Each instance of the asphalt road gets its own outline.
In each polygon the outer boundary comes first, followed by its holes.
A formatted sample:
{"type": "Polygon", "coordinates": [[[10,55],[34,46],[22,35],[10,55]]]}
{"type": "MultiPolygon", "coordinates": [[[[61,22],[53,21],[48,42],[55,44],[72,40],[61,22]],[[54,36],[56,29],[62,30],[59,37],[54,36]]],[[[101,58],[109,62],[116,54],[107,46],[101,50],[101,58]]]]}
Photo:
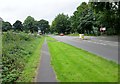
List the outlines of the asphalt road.
{"type": "Polygon", "coordinates": [[[77,47],[88,51],[95,54],[103,57],[109,60],[111,60],[117,63],[118,63],[118,37],[116,36],[111,37],[109,36],[93,37],[85,37],[86,40],[83,40],[81,39],[77,36],[50,36],[58,40],[71,45],[77,47]]]}

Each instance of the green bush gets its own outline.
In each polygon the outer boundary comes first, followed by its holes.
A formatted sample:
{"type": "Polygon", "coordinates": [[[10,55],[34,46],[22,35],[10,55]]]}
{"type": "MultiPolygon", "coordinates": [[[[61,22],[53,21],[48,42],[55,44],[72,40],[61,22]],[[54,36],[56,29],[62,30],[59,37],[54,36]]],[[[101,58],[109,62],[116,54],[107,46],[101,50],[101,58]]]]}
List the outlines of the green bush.
{"type": "Polygon", "coordinates": [[[32,44],[34,40],[35,42],[36,38],[40,38],[38,36],[24,33],[23,32],[17,33],[9,31],[10,32],[6,32],[2,34],[2,66],[3,64],[2,69],[2,80],[3,84],[5,82],[12,82],[16,81],[21,73],[24,69],[25,65],[27,62],[27,60],[31,55],[34,51],[31,51],[36,47],[33,45],[32,44]]]}
{"type": "Polygon", "coordinates": [[[112,28],[108,28],[107,31],[107,35],[115,35],[115,30],[112,28]]]}

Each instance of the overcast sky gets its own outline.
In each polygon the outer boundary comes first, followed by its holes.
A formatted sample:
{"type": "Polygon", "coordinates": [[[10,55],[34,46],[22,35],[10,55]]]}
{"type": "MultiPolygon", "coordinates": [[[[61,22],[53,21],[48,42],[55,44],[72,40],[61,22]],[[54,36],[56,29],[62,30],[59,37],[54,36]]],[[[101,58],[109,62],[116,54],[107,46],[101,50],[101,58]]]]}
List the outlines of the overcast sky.
{"type": "Polygon", "coordinates": [[[43,19],[47,20],[51,23],[52,21],[55,17],[56,16],[60,13],[69,14],[67,15],[71,16],[78,6],[83,2],[87,2],[90,0],[0,0],[0,17],[2,17],[4,21],[8,21],[13,24],[16,20],[20,20],[20,21],[24,22],[24,20],[25,20],[27,16],[31,16],[35,18],[37,20],[43,19]]]}

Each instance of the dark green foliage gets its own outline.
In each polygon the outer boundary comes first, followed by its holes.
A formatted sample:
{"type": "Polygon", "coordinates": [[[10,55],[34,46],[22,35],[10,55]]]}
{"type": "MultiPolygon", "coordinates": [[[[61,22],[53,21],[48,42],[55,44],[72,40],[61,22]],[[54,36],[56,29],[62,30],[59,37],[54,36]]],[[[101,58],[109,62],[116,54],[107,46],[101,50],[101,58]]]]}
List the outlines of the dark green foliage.
{"type": "Polygon", "coordinates": [[[24,25],[24,29],[27,33],[29,30],[32,34],[34,32],[34,28],[36,28],[35,25],[35,19],[33,17],[29,16],[25,19],[25,20],[23,24],[24,25]]]}
{"type": "Polygon", "coordinates": [[[4,32],[12,29],[12,25],[8,22],[6,22],[2,21],[2,31],[4,32]]]}
{"type": "Polygon", "coordinates": [[[48,31],[50,26],[49,27],[49,22],[43,19],[42,18],[39,22],[38,20],[38,26],[41,31],[42,34],[44,34],[48,32],[50,31],[48,31]]]}
{"type": "Polygon", "coordinates": [[[38,32],[38,29],[39,31],[40,29],[42,34],[50,32],[48,31],[49,29],[49,22],[48,21],[43,19],[39,21],[37,21],[33,18],[34,17],[28,16],[25,20],[23,24],[24,26],[23,30],[27,32],[32,32],[30,33],[38,32]]]}
{"type": "Polygon", "coordinates": [[[79,6],[78,5],[76,12],[75,10],[73,17],[72,15],[70,19],[71,23],[72,31],[70,32],[74,33],[75,32],[87,34],[91,34],[91,32],[94,33],[93,29],[94,19],[94,15],[92,10],[90,6],[91,5],[84,2],[79,6]]]}
{"type": "Polygon", "coordinates": [[[93,7],[94,13],[96,16],[97,14],[96,20],[100,22],[98,23],[96,24],[98,25],[102,25],[106,27],[107,29],[107,33],[108,35],[112,35],[119,34],[120,19],[120,2],[92,2],[91,5],[92,9],[93,7]]]}
{"type": "Polygon", "coordinates": [[[100,33],[100,28],[102,27],[106,27],[106,34],[111,35],[119,34],[120,30],[119,28],[120,24],[120,2],[91,2],[87,4],[88,3],[83,2],[80,6],[78,6],[76,11],[72,14],[74,15],[70,17],[71,25],[71,32],[73,33],[77,32],[79,33],[90,34],[99,35],[100,33]]]}
{"type": "Polygon", "coordinates": [[[71,30],[70,25],[70,23],[68,15],[60,14],[59,15],[58,14],[52,23],[51,30],[51,31],[59,33],[64,33],[65,34],[70,33],[70,28],[71,30]]]}
{"type": "Polygon", "coordinates": [[[37,37],[33,35],[29,35],[21,32],[22,33],[17,33],[9,31],[10,32],[7,32],[3,33],[2,38],[2,46],[3,44],[2,53],[2,65],[3,63],[2,70],[3,70],[2,75],[2,81],[5,82],[12,82],[16,81],[23,70],[27,62],[27,60],[31,55],[34,51],[30,51],[35,48],[34,44],[33,46],[32,43],[37,37]]]}
{"type": "Polygon", "coordinates": [[[18,20],[13,24],[15,32],[16,30],[21,31],[23,31],[23,26],[21,21],[18,20]]]}

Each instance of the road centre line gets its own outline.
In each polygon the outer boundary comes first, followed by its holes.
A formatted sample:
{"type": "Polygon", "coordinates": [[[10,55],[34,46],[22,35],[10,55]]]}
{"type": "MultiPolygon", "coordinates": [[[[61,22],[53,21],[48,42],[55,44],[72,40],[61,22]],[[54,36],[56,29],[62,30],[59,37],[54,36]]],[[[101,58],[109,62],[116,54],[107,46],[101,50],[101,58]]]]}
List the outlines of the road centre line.
{"type": "Polygon", "coordinates": [[[105,45],[115,46],[119,46],[117,44],[115,45],[114,43],[114,45],[111,43],[106,43],[108,44],[102,43],[91,41],[86,41],[89,42],[98,44],[105,45]]]}
{"type": "Polygon", "coordinates": [[[106,44],[97,42],[91,41],[86,41],[89,42],[97,44],[106,45],[108,44],[106,44]]]}

